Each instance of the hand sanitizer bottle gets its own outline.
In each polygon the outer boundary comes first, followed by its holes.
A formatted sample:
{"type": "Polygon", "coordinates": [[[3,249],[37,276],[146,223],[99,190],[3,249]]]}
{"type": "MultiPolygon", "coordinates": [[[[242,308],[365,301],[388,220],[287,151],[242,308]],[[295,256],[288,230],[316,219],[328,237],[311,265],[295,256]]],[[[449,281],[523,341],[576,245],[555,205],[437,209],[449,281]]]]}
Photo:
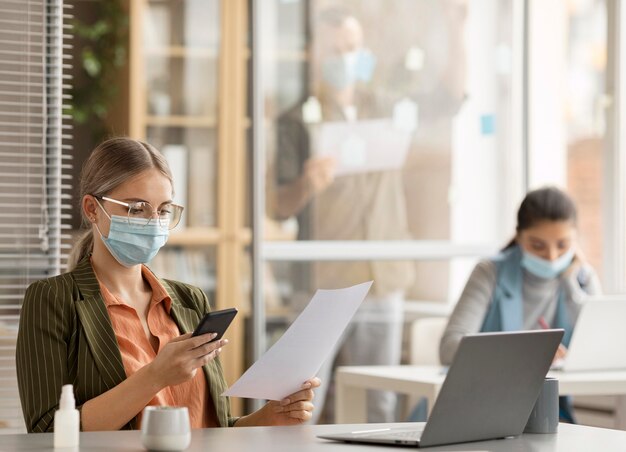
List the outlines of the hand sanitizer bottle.
{"type": "Polygon", "coordinates": [[[54,422],[54,448],[59,448],[78,447],[79,443],[79,413],[75,406],[75,402],[72,384],[63,385],[59,406],[59,410],[55,411],[54,422]]]}

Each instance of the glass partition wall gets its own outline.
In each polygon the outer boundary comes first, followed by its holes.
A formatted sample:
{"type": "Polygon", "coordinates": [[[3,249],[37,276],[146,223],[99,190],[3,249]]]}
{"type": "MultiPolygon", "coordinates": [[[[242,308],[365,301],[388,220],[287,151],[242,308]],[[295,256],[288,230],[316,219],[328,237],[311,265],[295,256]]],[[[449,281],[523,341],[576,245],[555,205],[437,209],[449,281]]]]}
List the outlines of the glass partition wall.
{"type": "Polygon", "coordinates": [[[623,100],[613,91],[621,76],[619,17],[624,14],[615,0],[473,0],[333,0],[200,1],[144,0],[133,4],[135,63],[130,75],[136,85],[131,103],[131,135],[147,138],[166,151],[182,183],[175,190],[188,207],[184,226],[173,238],[159,263],[164,274],[176,273],[207,290],[218,307],[240,306],[240,321],[252,323],[252,335],[243,337],[243,324],[237,330],[236,364],[226,371],[233,382],[245,367],[243,355],[253,343],[247,364],[260,356],[300,312],[317,288],[334,288],[373,278],[372,297],[399,299],[407,320],[423,315],[445,315],[451,310],[476,259],[499,250],[514,234],[516,208],[526,189],[552,182],[571,190],[585,218],[602,218],[600,224],[580,223],[590,261],[602,269],[607,291],[616,291],[624,283],[624,196],[620,125],[623,100]],[[253,314],[248,316],[247,295],[252,280],[253,314]],[[252,255],[254,279],[249,279],[247,252],[252,255]],[[253,17],[248,29],[248,7],[253,17]]]}
{"type": "MultiPolygon", "coordinates": [[[[523,26],[522,2],[490,0],[433,2],[409,0],[351,1],[292,1],[272,0],[253,11],[256,26],[253,73],[257,129],[253,141],[256,183],[255,222],[256,301],[258,354],[285,330],[318,288],[338,288],[373,279],[371,316],[401,319],[406,306],[446,315],[460,292],[476,258],[495,252],[513,235],[515,209],[524,192],[525,174],[522,144],[523,26]]],[[[385,336],[394,336],[398,329],[391,328],[385,336]]]]}

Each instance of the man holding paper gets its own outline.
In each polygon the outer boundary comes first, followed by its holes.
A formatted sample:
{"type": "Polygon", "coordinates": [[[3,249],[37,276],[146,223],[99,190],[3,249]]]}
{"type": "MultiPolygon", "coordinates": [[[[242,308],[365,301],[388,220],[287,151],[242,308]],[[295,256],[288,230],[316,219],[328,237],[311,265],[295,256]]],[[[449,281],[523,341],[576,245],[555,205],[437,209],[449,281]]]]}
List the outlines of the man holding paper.
{"type": "MultiPolygon", "coordinates": [[[[314,36],[312,67],[315,94],[283,115],[278,124],[275,191],[268,196],[276,217],[281,220],[297,215],[299,238],[321,240],[400,240],[409,238],[401,169],[410,138],[408,132],[394,127],[390,110],[378,106],[369,84],[376,65],[376,57],[365,47],[362,25],[352,14],[339,9],[329,9],[322,12],[313,26],[314,36]]],[[[340,355],[339,363],[349,365],[394,365],[400,362],[404,291],[412,279],[412,265],[407,262],[324,262],[315,265],[308,285],[318,288],[335,289],[373,280],[372,289],[355,316],[352,323],[318,375],[328,383],[336,356],[340,355]]],[[[368,396],[369,422],[392,422],[395,414],[395,396],[391,393],[378,393],[368,396]]],[[[327,384],[318,389],[318,398],[324,401],[324,422],[333,422],[332,397],[325,397],[327,384]]]]}

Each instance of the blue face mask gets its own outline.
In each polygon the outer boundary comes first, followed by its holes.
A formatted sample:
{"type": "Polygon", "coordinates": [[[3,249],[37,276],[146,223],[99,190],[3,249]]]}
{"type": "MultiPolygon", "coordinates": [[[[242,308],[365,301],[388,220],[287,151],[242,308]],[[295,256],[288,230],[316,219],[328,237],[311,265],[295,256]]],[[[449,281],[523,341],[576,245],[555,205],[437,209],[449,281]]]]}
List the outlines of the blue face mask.
{"type": "Polygon", "coordinates": [[[573,260],[575,254],[573,248],[572,248],[555,260],[551,261],[541,258],[525,251],[523,251],[523,256],[521,262],[521,266],[535,276],[546,279],[551,279],[555,278],[567,269],[573,260]]]}
{"type": "Polygon", "coordinates": [[[128,267],[149,262],[154,258],[162,246],[166,243],[169,236],[169,230],[159,225],[159,222],[154,219],[147,225],[145,225],[145,220],[134,219],[123,216],[114,215],[110,216],[107,214],[111,221],[108,237],[104,237],[97,227],[103,242],[113,257],[123,266],[128,267]]]}
{"type": "Polygon", "coordinates": [[[343,89],[357,82],[367,83],[371,80],[376,64],[376,60],[373,54],[367,49],[361,49],[338,56],[332,57],[323,62],[322,69],[322,74],[326,82],[336,89],[343,89]]]}

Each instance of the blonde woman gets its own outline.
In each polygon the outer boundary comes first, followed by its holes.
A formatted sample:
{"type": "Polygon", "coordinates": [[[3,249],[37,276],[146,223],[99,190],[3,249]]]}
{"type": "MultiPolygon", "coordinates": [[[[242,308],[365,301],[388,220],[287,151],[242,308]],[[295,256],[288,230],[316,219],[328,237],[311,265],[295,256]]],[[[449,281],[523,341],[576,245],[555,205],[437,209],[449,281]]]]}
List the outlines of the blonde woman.
{"type": "Polygon", "coordinates": [[[188,406],[192,428],[298,424],[311,419],[313,391],[321,383],[316,377],[304,383],[301,390],[279,402],[273,401],[248,416],[237,418],[231,417],[228,398],[220,396],[226,388],[219,357],[228,340],[212,341],[213,333],[191,338],[191,332],[210,306],[201,289],[175,281],[159,279],[144,264],[152,259],[167,240],[169,231],[178,224],[184,207],[172,203],[172,176],[164,157],[149,144],[126,138],[114,138],[96,148],[85,163],[80,180],[81,214],[89,229],[76,245],[71,255],[68,273],[36,282],[28,288],[23,304],[17,346],[17,369],[20,397],[28,432],[51,432],[62,385],[73,383],[78,408],[81,413],[81,428],[85,431],[139,428],[141,412],[147,405],[177,405],[188,406]]]}

